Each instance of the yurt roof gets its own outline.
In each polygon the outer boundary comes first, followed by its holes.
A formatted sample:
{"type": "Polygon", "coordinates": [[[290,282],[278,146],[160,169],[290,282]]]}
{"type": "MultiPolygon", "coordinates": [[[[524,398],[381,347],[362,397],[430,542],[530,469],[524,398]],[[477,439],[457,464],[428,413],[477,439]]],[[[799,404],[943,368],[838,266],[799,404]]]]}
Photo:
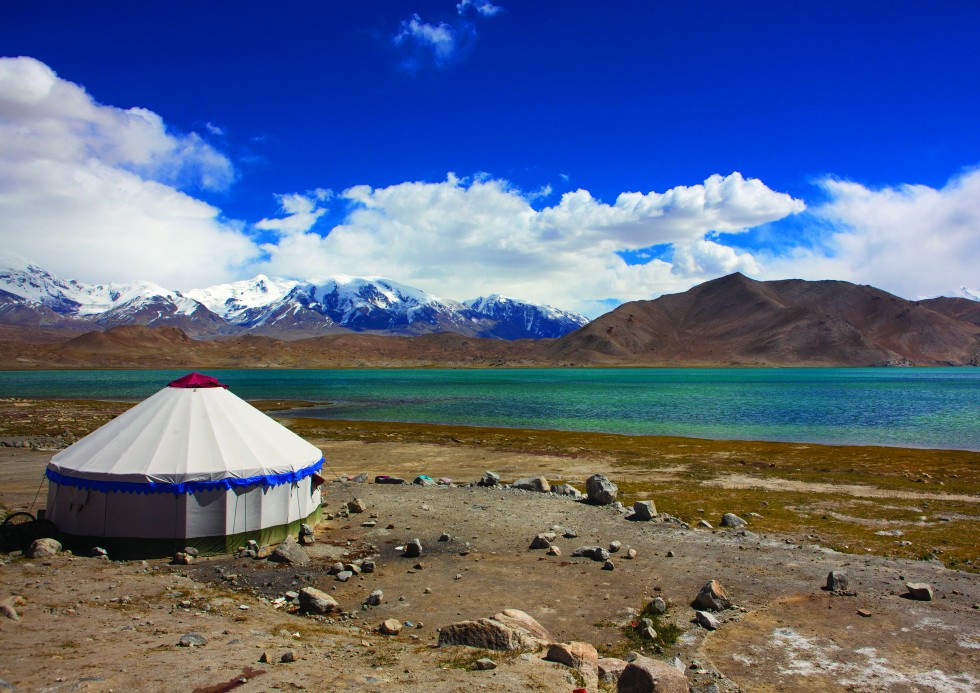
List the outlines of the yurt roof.
{"type": "Polygon", "coordinates": [[[322,454],[320,450],[232,393],[215,379],[197,374],[190,374],[172,383],[53,457],[48,466],[48,479],[67,485],[106,490],[136,491],[165,490],[179,492],[256,484],[277,485],[309,476],[322,467],[322,454]]]}

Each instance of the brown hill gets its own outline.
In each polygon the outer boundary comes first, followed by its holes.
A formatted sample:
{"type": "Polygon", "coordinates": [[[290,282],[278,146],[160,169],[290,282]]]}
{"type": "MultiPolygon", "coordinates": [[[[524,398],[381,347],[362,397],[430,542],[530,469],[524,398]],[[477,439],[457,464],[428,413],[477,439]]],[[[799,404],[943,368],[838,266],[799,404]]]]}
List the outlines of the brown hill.
{"type": "Polygon", "coordinates": [[[980,353],[980,325],[958,316],[972,316],[971,307],[949,298],[935,304],[908,301],[873,287],[835,281],[790,280],[759,282],[737,273],[702,284],[683,293],[663,296],[655,300],[627,303],[556,342],[546,351],[556,361],[568,363],[659,365],[675,364],[762,365],[950,365],[977,364],[980,353]]]}
{"type": "Polygon", "coordinates": [[[964,299],[939,298],[914,303],[872,287],[837,281],[782,280],[760,283],[735,273],[700,285],[685,292],[626,304],[561,339],[504,341],[441,333],[404,337],[356,333],[326,335],[291,341],[255,335],[205,340],[192,339],[179,328],[116,327],[105,332],[90,332],[53,345],[49,333],[26,327],[15,335],[0,333],[0,368],[304,368],[363,367],[686,366],[694,365],[761,366],[980,365],[980,303],[964,299]]]}

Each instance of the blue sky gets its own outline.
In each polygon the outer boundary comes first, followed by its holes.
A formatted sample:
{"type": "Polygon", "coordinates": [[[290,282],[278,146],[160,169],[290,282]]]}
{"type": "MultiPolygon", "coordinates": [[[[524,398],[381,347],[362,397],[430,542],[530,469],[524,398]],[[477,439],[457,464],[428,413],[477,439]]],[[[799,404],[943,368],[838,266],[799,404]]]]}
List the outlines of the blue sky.
{"type": "Polygon", "coordinates": [[[980,12],[978,3],[594,2],[443,1],[78,3],[37,0],[0,6],[0,116],[0,241],[55,272],[89,281],[146,279],[181,290],[261,273],[305,279],[333,274],[382,275],[457,300],[493,291],[594,314],[614,303],[677,291],[734,270],[759,278],[834,278],[873,284],[910,298],[980,287],[980,53],[975,38],[980,12]]]}

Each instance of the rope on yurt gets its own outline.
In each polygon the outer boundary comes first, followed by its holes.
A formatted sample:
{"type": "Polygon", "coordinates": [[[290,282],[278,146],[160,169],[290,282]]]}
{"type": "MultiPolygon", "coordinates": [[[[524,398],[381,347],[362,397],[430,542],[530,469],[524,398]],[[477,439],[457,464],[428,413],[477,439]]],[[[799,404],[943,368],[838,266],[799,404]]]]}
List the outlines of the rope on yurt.
{"type": "Polygon", "coordinates": [[[45,474],[41,474],[41,480],[34,498],[31,503],[28,512],[33,514],[34,507],[43,485],[46,478],[45,474]]]}
{"type": "Polygon", "coordinates": [[[357,498],[352,491],[350,487],[347,483],[332,467],[326,460],[325,456],[323,463],[334,475],[337,479],[342,485],[351,497],[352,500],[357,500],[357,498]]]}

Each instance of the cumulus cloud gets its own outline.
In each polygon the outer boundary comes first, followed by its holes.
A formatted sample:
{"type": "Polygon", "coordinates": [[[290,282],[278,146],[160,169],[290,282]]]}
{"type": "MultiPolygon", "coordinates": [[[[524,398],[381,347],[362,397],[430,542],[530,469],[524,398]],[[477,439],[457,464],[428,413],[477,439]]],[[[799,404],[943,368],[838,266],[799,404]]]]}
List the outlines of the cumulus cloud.
{"type": "Polygon", "coordinates": [[[663,193],[622,193],[612,205],[596,199],[586,189],[565,193],[557,204],[535,211],[527,195],[498,179],[462,180],[452,175],[440,183],[407,182],[379,189],[357,185],[341,195],[352,208],[343,223],[333,228],[325,237],[317,233],[293,233],[263,247],[269,258],[262,271],[291,276],[321,276],[337,273],[390,276],[432,292],[460,298],[497,291],[535,301],[594,312],[598,299],[631,300],[687,288],[697,279],[706,279],[720,271],[759,270],[752,258],[705,238],[716,230],[733,233],[801,211],[803,203],[734,172],[724,177],[715,174],[700,185],[676,187],[663,193]],[[658,260],[630,266],[616,251],[637,250],[661,243],[673,243],[680,261],[673,264],[658,260]]]}
{"type": "Polygon", "coordinates": [[[326,208],[320,207],[319,203],[329,200],[333,195],[332,191],[324,189],[317,189],[305,194],[296,193],[276,196],[280,204],[280,209],[286,216],[277,218],[264,218],[254,225],[261,230],[271,230],[283,235],[304,233],[310,230],[320,217],[327,212],[326,208]]]}
{"type": "Polygon", "coordinates": [[[828,178],[820,182],[830,201],[809,211],[829,230],[814,248],[799,248],[777,257],[763,257],[767,276],[793,276],[811,279],[839,279],[872,285],[911,299],[936,295],[952,295],[960,286],[976,286],[980,261],[980,169],[973,169],[955,177],[940,189],[922,185],[905,185],[875,189],[857,183],[828,178]]]}
{"type": "Polygon", "coordinates": [[[47,65],[31,58],[0,58],[0,237],[5,247],[40,260],[53,271],[84,280],[150,279],[179,289],[223,275],[230,278],[256,251],[239,226],[219,221],[219,210],[180,189],[224,190],[234,181],[235,171],[230,161],[195,134],[178,134],[168,129],[159,115],[142,108],[122,109],[97,103],[81,86],[59,78],[47,65]]]}
{"type": "Polygon", "coordinates": [[[402,65],[409,69],[419,69],[422,59],[429,59],[436,67],[445,67],[455,60],[466,46],[473,34],[469,25],[465,24],[458,27],[442,22],[435,24],[425,23],[417,13],[410,18],[402,21],[399,31],[391,38],[395,45],[407,48],[410,52],[410,56],[402,65]]]}

